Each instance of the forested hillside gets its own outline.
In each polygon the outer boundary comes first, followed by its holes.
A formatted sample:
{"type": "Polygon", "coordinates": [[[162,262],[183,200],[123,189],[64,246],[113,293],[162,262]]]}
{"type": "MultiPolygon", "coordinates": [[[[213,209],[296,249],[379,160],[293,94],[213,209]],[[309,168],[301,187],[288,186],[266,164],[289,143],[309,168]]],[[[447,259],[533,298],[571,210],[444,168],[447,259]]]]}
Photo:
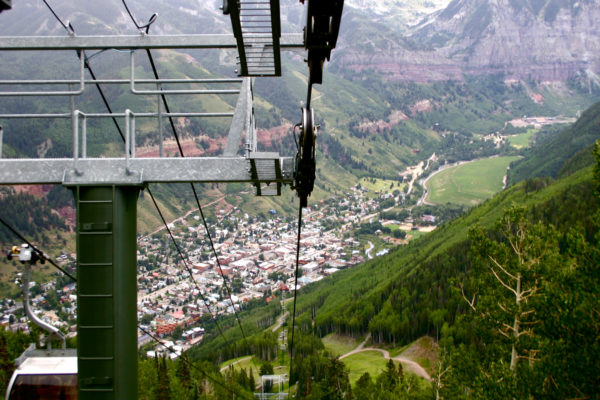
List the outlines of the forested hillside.
{"type": "MultiPolygon", "coordinates": [[[[508,181],[512,184],[528,178],[539,177],[549,177],[556,178],[570,158],[577,155],[577,159],[584,158],[584,163],[592,162],[591,155],[592,146],[600,137],[600,103],[597,103],[584,112],[575,124],[546,139],[539,140],[533,148],[526,153],[524,158],[512,164],[508,174],[508,181]]],[[[566,169],[572,169],[571,164],[578,162],[573,159],[566,169]]]]}
{"type": "MultiPolygon", "coordinates": [[[[52,190],[48,193],[47,197],[41,198],[25,193],[17,193],[13,188],[0,188],[0,209],[5,211],[1,217],[23,235],[26,235],[34,240],[48,241],[47,235],[51,230],[56,229],[60,231],[67,231],[69,230],[63,218],[53,211],[54,210],[70,204],[60,197],[62,191],[52,190]]],[[[16,240],[15,236],[3,224],[0,228],[0,243],[6,244],[16,240]]]]}
{"type": "MultiPolygon", "coordinates": [[[[504,1],[512,12],[530,11],[522,26],[497,23],[498,1],[454,1],[441,20],[409,39],[391,35],[356,10],[348,12],[340,45],[324,73],[324,84],[314,87],[312,102],[320,128],[317,144],[317,183],[309,204],[345,192],[361,178],[392,180],[390,185],[403,185],[401,172],[436,155],[433,166],[500,155],[524,156],[510,168],[508,189],[458,218],[440,225],[435,231],[365,263],[338,272],[300,290],[297,302],[296,327],[272,328],[278,316],[293,307],[270,293],[243,305],[238,317],[205,315],[199,322],[206,331],[205,338],[176,361],[145,358],[150,347],[141,349],[138,378],[142,400],[250,397],[257,388],[254,373],[219,367],[222,362],[251,355],[261,362],[260,374],[273,374],[272,361],[292,367],[288,377],[297,398],[310,399],[459,399],[600,398],[600,312],[600,150],[592,151],[600,136],[600,102],[584,113],[576,124],[566,129],[545,128],[532,150],[519,150],[506,138],[513,133],[530,135],[510,122],[535,117],[573,116],[598,99],[597,75],[569,49],[564,58],[546,60],[542,66],[530,65],[531,52],[523,51],[525,70],[510,71],[510,54],[500,51],[482,54],[483,47],[499,49],[520,39],[513,32],[532,32],[522,38],[535,45],[537,55],[551,56],[536,39],[559,32],[560,43],[596,43],[591,24],[578,24],[583,30],[577,38],[552,27],[555,20],[562,26],[573,8],[573,16],[586,17],[571,0],[504,1]],[[427,335],[435,344],[437,364],[428,366],[432,381],[406,374],[391,360],[377,376],[365,373],[356,382],[349,380],[349,367],[325,348],[322,338],[332,334],[395,351],[427,335]],[[465,45],[448,54],[460,61],[449,70],[433,49],[460,39],[465,45]],[[397,68],[396,61],[419,47],[422,57],[410,68],[397,68]],[[457,36],[449,29],[469,15],[457,36]],[[476,68],[466,68],[470,58],[476,68]],[[544,30],[529,31],[541,24],[544,30]]],[[[255,82],[253,99],[259,131],[259,151],[278,151],[285,156],[295,155],[294,128],[306,90],[307,71],[302,55],[282,54],[283,77],[255,82]]],[[[47,250],[68,250],[66,234],[72,222],[60,210],[73,213],[71,194],[58,186],[35,196],[10,189],[0,191],[0,216],[47,250]]],[[[66,157],[72,152],[71,121],[4,120],[3,157],[66,157]]],[[[133,1],[136,15],[150,15],[161,7],[161,17],[151,34],[212,29],[225,33],[227,17],[207,2],[180,0],[176,3],[133,1]],[[205,13],[199,20],[196,7],[205,13]]],[[[195,52],[153,51],[161,78],[234,77],[235,51],[223,51],[200,57],[195,52]]],[[[135,32],[118,0],[82,11],[69,1],[56,1],[59,13],[74,22],[79,34],[135,32]]],[[[188,156],[221,155],[231,120],[180,118],[174,123],[188,156]]],[[[275,213],[297,209],[291,191],[276,200],[255,199],[251,185],[198,185],[203,205],[215,199],[250,214],[272,209],[275,213]]],[[[76,74],[76,52],[47,59],[41,71],[38,55],[12,54],[2,58],[1,79],[62,78],[76,74]]],[[[89,124],[89,155],[95,157],[122,156],[123,144],[114,123],[108,119],[89,124]]],[[[196,207],[189,185],[151,185],[168,222],[196,207]]],[[[173,111],[230,112],[235,107],[235,96],[209,95],[169,100],[173,111]]],[[[6,113],[70,112],[69,101],[3,98],[0,107],[6,113]]],[[[135,97],[126,87],[104,86],[113,110],[155,111],[157,99],[135,97]]],[[[126,52],[106,51],[89,57],[88,62],[103,77],[128,76],[126,52]]],[[[158,121],[147,120],[136,125],[138,156],[158,155],[158,121]]],[[[27,342],[23,335],[0,334],[1,380],[6,381],[14,357],[27,342]]],[[[147,195],[139,194],[139,232],[151,232],[162,223],[147,195]]],[[[56,33],[60,28],[42,4],[28,1],[31,19],[41,27],[37,34],[56,33]]],[[[77,100],[74,107],[88,113],[107,111],[94,86],[77,100]]],[[[2,35],[20,33],[27,29],[18,17],[0,27],[2,35]]],[[[153,76],[146,56],[138,53],[136,73],[141,79],[153,76]]],[[[180,157],[169,126],[165,145],[167,156],[180,157]]],[[[1,261],[3,281],[0,288],[6,290],[15,268],[1,261]]],[[[12,233],[0,228],[0,247],[18,243],[12,233]]],[[[359,233],[373,233],[384,226],[377,220],[357,228],[359,233]]],[[[403,203],[403,220],[426,212],[403,203]]],[[[283,27],[296,29],[290,18],[283,27]]]]}
{"type": "MultiPolygon", "coordinates": [[[[297,325],[300,331],[322,337],[331,332],[358,337],[370,332],[373,344],[396,346],[405,344],[424,335],[430,335],[439,340],[443,355],[433,390],[448,398],[520,398],[547,396],[563,398],[596,394],[600,345],[597,333],[600,323],[596,310],[599,304],[600,228],[600,166],[594,169],[587,167],[559,180],[530,179],[507,190],[461,217],[440,227],[433,233],[387,255],[334,275],[303,289],[298,298],[297,325]]],[[[236,355],[229,350],[224,358],[245,353],[243,342],[238,342],[236,355]]],[[[207,343],[200,348],[218,348],[215,343],[207,343]]]]}

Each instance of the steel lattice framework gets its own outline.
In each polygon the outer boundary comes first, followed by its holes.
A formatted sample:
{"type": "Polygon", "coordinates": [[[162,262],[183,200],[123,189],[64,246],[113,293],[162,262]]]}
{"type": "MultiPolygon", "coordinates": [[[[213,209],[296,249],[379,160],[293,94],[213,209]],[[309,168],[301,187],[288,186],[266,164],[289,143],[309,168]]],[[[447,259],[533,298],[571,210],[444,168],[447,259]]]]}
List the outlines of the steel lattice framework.
{"type": "Polygon", "coordinates": [[[137,199],[141,189],[151,183],[203,182],[246,182],[254,185],[258,195],[280,195],[282,185],[292,183],[294,178],[294,158],[257,151],[257,133],[253,103],[253,76],[280,75],[280,49],[303,49],[303,34],[279,35],[279,2],[272,0],[248,10],[234,6],[232,16],[239,15],[240,31],[235,26],[233,35],[195,35],[155,36],[146,34],[123,36],[78,36],[73,33],[60,37],[0,37],[0,51],[55,51],[76,50],[77,76],[71,79],[44,79],[0,80],[0,98],[63,97],[70,99],[70,106],[61,112],[45,113],[4,113],[0,108],[0,125],[7,119],[48,119],[70,121],[72,144],[70,156],[62,158],[2,158],[3,139],[14,133],[0,127],[0,185],[60,184],[72,187],[76,206],[78,340],[77,359],[79,400],[137,398],[137,270],[136,241],[137,199]],[[199,49],[237,49],[240,62],[239,77],[230,78],[146,79],[136,76],[136,51],[152,49],[176,50],[199,49]],[[163,157],[163,118],[230,118],[231,122],[223,154],[211,157],[163,157]],[[156,110],[126,108],[113,112],[99,112],[75,107],[75,100],[99,85],[127,87],[131,95],[156,101],[156,110]],[[129,51],[129,78],[96,79],[90,69],[91,80],[85,76],[89,65],[85,50],[112,50],[129,51]],[[106,158],[100,155],[90,156],[87,136],[93,135],[90,121],[112,119],[124,127],[121,156],[106,158]],[[234,109],[207,112],[191,109],[180,112],[168,112],[165,96],[238,96],[234,109]],[[150,119],[157,121],[159,136],[159,157],[137,157],[139,132],[135,126],[150,119]],[[257,28],[258,24],[269,24],[268,28],[257,28]]]}
{"type": "MultiPolygon", "coordinates": [[[[205,35],[153,36],[141,34],[137,36],[72,36],[60,37],[0,37],[0,51],[41,50],[49,51],[68,50],[80,51],[118,49],[130,51],[130,79],[111,79],[91,80],[85,78],[85,59],[80,56],[77,79],[50,80],[46,79],[0,80],[0,96],[81,96],[90,85],[127,85],[131,93],[140,96],[181,95],[214,95],[239,94],[234,112],[187,112],[167,113],[160,108],[155,112],[135,112],[129,109],[114,113],[90,113],[73,108],[62,113],[44,114],[0,114],[0,120],[11,119],[51,118],[72,120],[72,157],[57,159],[0,159],[0,184],[45,184],[88,185],[101,184],[142,185],[147,183],[202,182],[252,182],[261,195],[261,184],[276,184],[279,193],[281,185],[292,183],[293,160],[274,153],[257,152],[257,140],[252,101],[252,82],[250,77],[230,79],[140,79],[135,76],[135,51],[142,49],[224,49],[237,47],[234,35],[205,35]],[[212,118],[232,118],[225,149],[222,156],[215,157],[165,158],[136,158],[136,121],[142,118],[155,118],[160,125],[165,117],[212,118]],[[125,140],[122,158],[90,158],[87,151],[87,127],[89,119],[118,118],[125,123],[125,140]],[[200,84],[229,85],[228,89],[164,89],[160,86],[177,84],[181,87],[200,84]],[[2,91],[2,87],[42,87],[59,87],[55,90],[38,90],[2,91]],[[244,156],[238,156],[241,138],[245,134],[246,140],[244,156]],[[157,87],[153,90],[141,89],[150,85],[157,87]],[[239,84],[240,88],[230,88],[231,84],[239,84]]],[[[291,34],[282,36],[281,47],[289,49],[303,48],[302,34],[291,34]]],[[[0,150],[2,146],[2,137],[0,133],[0,150]]]]}
{"type": "MultiPolygon", "coordinates": [[[[0,51],[77,51],[77,77],[70,79],[46,79],[0,80],[0,97],[65,97],[70,99],[70,107],[62,112],[42,113],[0,113],[0,120],[46,118],[71,121],[71,155],[63,158],[3,158],[3,138],[14,133],[0,128],[0,185],[37,184],[61,184],[73,188],[76,207],[78,338],[77,344],[78,396],[79,400],[114,399],[132,399],[137,397],[137,324],[136,311],[137,245],[136,241],[137,199],[141,190],[150,183],[206,182],[246,182],[255,185],[257,195],[279,195],[283,184],[292,184],[300,197],[297,261],[299,252],[302,209],[314,185],[316,127],[310,103],[312,84],[322,82],[323,66],[336,44],[344,0],[306,0],[306,26],[302,34],[281,34],[279,0],[223,0],[223,13],[230,15],[233,35],[188,35],[154,36],[141,31],[139,35],[119,36],[76,36],[72,27],[61,22],[69,35],[44,37],[0,37],[0,51]],[[302,110],[300,148],[297,157],[281,157],[278,153],[258,151],[253,102],[253,81],[256,77],[281,75],[281,49],[306,49],[309,74],[306,106],[302,110]],[[235,49],[238,54],[237,78],[172,78],[154,79],[136,77],[136,51],[145,50],[154,69],[150,50],[235,49]],[[182,157],[169,157],[163,157],[163,119],[168,117],[174,131],[173,118],[232,118],[223,154],[212,157],[182,157]],[[91,120],[113,119],[124,141],[120,156],[108,158],[88,153],[88,130],[91,120]],[[116,50],[129,52],[129,78],[96,79],[90,68],[86,50],[116,50]],[[170,112],[166,96],[239,95],[234,109],[209,112],[194,110],[170,112]],[[122,109],[113,113],[99,85],[126,85],[133,96],[156,99],[157,111],[122,109]],[[149,118],[157,120],[159,139],[159,157],[136,157],[139,120],[149,118]],[[76,108],[75,100],[97,86],[109,112],[97,112],[76,108]],[[86,78],[87,68],[93,79],[86,78]],[[118,121],[125,127],[122,133],[118,121]]],[[[10,0],[0,0],[0,11],[12,8],[10,0]]],[[[294,342],[295,296],[291,348],[294,342]]],[[[281,384],[285,377],[268,376],[281,384]]],[[[286,398],[285,394],[278,393],[277,398],[286,398]]]]}

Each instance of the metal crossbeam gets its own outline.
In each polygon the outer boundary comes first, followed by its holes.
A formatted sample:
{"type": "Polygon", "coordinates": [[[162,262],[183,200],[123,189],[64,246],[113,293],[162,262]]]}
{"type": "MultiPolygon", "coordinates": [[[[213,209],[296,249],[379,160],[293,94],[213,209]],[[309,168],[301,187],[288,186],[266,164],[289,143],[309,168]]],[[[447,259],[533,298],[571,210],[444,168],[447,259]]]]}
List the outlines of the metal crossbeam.
{"type": "Polygon", "coordinates": [[[230,128],[225,148],[223,152],[224,156],[236,156],[240,146],[240,141],[244,130],[248,130],[252,122],[251,122],[248,111],[252,106],[252,97],[251,78],[245,78],[238,98],[230,128]]]}
{"type": "MultiPolygon", "coordinates": [[[[148,35],[110,36],[42,36],[0,37],[0,50],[81,50],[118,49],[123,50],[146,49],[211,49],[236,48],[237,44],[236,38],[229,34],[204,34],[202,35],[162,35],[158,36],[148,35]]],[[[302,49],[304,45],[302,34],[282,34],[279,43],[279,47],[289,49],[302,49]]],[[[246,44],[251,47],[251,43],[246,44]]]]}
{"type": "Polygon", "coordinates": [[[0,185],[31,184],[98,185],[112,184],[125,185],[139,185],[147,183],[218,182],[245,182],[257,184],[266,183],[290,184],[292,180],[294,162],[292,157],[278,157],[276,153],[267,153],[265,157],[258,154],[251,159],[243,157],[164,158],[132,158],[128,160],[121,158],[51,159],[0,159],[0,185]],[[258,171],[252,166],[257,164],[266,166],[258,171]]]}

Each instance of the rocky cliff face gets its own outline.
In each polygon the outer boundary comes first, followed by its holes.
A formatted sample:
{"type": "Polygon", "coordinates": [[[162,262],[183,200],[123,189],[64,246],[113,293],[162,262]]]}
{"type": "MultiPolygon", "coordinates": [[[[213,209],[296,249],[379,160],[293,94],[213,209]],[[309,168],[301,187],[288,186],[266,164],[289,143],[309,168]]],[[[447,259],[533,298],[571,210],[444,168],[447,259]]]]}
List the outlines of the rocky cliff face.
{"type": "MultiPolygon", "coordinates": [[[[330,66],[342,73],[349,71],[361,72],[371,70],[380,72],[389,79],[423,82],[452,79],[461,81],[463,74],[504,73],[507,79],[533,79],[541,81],[563,81],[578,74],[585,82],[600,82],[600,0],[346,0],[339,41],[330,66]]],[[[229,32],[229,19],[219,11],[220,0],[129,0],[128,4],[140,22],[145,22],[154,11],[160,16],[152,28],[152,34],[229,32]]],[[[72,20],[78,34],[107,34],[136,32],[120,1],[88,2],[82,7],[71,0],[57,0],[51,3],[64,20],[72,20]]],[[[12,10],[0,15],[0,35],[65,34],[62,29],[42,3],[30,0],[15,3],[12,10]]],[[[304,8],[298,0],[281,0],[282,28],[283,32],[299,32],[304,24],[304,8]]]]}
{"type": "Polygon", "coordinates": [[[517,0],[454,0],[443,10],[431,15],[415,28],[410,36],[401,36],[389,26],[382,26],[370,32],[363,13],[349,7],[346,13],[336,61],[336,68],[358,71],[373,69],[395,80],[428,81],[451,79],[462,79],[463,73],[505,73],[508,79],[533,79],[541,81],[563,81],[578,74],[582,74],[595,81],[600,66],[600,2],[589,0],[546,0],[539,1],[517,0]],[[356,45],[362,35],[364,45],[356,45]]]}

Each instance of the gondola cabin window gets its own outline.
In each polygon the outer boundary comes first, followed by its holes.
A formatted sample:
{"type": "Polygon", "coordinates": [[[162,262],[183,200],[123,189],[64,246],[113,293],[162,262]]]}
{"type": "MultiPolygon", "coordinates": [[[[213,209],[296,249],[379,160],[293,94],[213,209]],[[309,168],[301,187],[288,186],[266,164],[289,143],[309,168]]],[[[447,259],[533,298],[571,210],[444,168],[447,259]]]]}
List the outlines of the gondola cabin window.
{"type": "Polygon", "coordinates": [[[77,400],[77,361],[76,357],[33,357],[25,360],[14,373],[9,384],[7,392],[7,400],[77,400]]]}

